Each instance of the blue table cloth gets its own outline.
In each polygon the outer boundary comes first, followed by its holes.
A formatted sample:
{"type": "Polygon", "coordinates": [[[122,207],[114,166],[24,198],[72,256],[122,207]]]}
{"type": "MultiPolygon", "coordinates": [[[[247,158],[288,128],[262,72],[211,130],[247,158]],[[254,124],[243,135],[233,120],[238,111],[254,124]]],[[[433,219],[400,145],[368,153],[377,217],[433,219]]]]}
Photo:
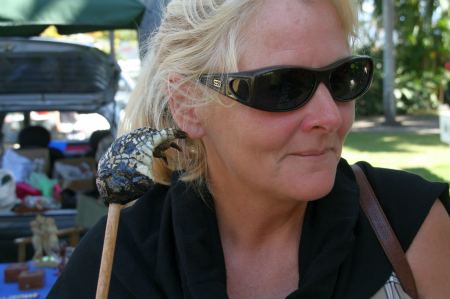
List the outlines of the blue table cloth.
{"type": "Polygon", "coordinates": [[[13,283],[5,283],[4,278],[4,269],[7,267],[8,263],[0,263],[0,299],[7,298],[14,295],[31,294],[39,294],[39,298],[46,298],[46,297],[57,278],[58,269],[54,268],[40,268],[34,267],[32,263],[29,262],[30,270],[42,269],[45,273],[44,283],[44,287],[40,289],[35,289],[24,291],[20,290],[17,282],[13,283]]]}

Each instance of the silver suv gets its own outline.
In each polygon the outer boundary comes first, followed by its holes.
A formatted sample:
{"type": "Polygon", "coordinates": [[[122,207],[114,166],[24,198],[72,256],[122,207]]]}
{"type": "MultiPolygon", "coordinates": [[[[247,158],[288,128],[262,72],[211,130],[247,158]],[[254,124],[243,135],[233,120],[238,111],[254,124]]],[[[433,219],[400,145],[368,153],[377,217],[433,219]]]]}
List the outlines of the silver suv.
{"type": "Polygon", "coordinates": [[[36,39],[12,38],[0,38],[0,114],[11,112],[44,111],[66,111],[82,113],[90,113],[95,112],[104,116],[111,124],[115,125],[114,99],[118,86],[120,75],[120,69],[115,60],[105,53],[94,47],[71,43],[36,39]]]}

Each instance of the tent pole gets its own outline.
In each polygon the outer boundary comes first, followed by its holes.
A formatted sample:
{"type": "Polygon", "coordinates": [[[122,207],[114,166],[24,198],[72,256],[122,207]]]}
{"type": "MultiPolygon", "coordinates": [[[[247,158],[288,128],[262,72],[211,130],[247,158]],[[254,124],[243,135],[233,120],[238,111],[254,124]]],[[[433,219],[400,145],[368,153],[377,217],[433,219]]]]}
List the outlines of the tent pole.
{"type": "Polygon", "coordinates": [[[144,4],[146,8],[141,23],[139,24],[138,31],[139,55],[141,59],[145,56],[146,50],[146,42],[153,32],[159,27],[161,20],[162,12],[164,8],[167,4],[168,0],[140,0],[144,4]]]}
{"type": "Polygon", "coordinates": [[[110,56],[115,60],[116,60],[115,43],[114,42],[115,38],[115,34],[114,30],[110,30],[109,33],[110,52],[110,56]]]}

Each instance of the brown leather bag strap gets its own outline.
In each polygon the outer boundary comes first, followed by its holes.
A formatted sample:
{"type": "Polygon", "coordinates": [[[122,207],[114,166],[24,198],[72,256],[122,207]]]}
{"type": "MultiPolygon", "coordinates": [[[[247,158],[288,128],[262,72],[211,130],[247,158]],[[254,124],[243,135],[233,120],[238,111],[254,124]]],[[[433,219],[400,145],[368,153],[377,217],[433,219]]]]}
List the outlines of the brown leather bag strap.
{"type": "Polygon", "coordinates": [[[358,165],[354,164],[352,168],[356,178],[357,183],[360,189],[360,204],[375,233],[403,288],[408,295],[413,299],[418,299],[417,290],[412,272],[403,250],[387,218],[384,213],[372,188],[364,172],[358,165]]]}

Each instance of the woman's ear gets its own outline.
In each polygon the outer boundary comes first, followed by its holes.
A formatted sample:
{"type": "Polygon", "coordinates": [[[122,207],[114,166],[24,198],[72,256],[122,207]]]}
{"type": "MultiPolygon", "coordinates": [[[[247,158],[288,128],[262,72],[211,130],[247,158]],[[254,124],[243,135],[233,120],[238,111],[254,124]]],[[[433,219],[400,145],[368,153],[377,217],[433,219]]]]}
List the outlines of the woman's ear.
{"type": "Polygon", "coordinates": [[[169,106],[172,115],[175,121],[180,128],[182,130],[186,132],[190,138],[195,139],[203,137],[204,133],[204,129],[203,124],[199,118],[197,112],[198,106],[194,106],[192,98],[194,89],[191,82],[182,82],[182,77],[177,74],[170,74],[168,80],[169,106]]]}

